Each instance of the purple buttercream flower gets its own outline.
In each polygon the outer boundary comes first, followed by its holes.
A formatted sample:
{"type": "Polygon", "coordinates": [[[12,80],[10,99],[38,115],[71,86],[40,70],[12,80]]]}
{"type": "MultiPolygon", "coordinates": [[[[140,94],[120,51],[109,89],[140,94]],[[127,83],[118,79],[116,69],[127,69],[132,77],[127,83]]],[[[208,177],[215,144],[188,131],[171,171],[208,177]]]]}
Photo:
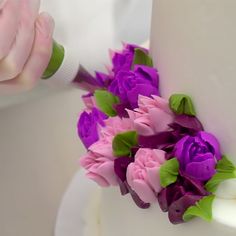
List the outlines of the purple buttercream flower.
{"type": "Polygon", "coordinates": [[[139,48],[146,52],[148,52],[147,50],[136,45],[128,44],[124,44],[124,47],[122,51],[120,52],[114,52],[112,56],[112,62],[113,66],[112,70],[115,74],[122,70],[125,71],[130,71],[132,66],[135,52],[136,47],[137,48],[139,48]]]}
{"type": "Polygon", "coordinates": [[[109,91],[111,92],[120,98],[122,103],[129,103],[132,109],[133,108],[137,108],[138,106],[138,96],[141,95],[149,97],[152,95],[159,95],[159,76],[156,69],[147,66],[141,65],[137,65],[134,67],[134,71],[121,71],[117,74],[109,87],[109,91]]]}
{"type": "Polygon", "coordinates": [[[104,126],[104,121],[107,117],[105,114],[96,108],[95,107],[90,111],[85,111],[80,115],[79,120],[77,126],[78,134],[83,143],[86,148],[90,147],[93,143],[97,142],[99,138],[97,126],[99,125],[104,126]]]}
{"type": "Polygon", "coordinates": [[[172,184],[166,188],[163,189],[158,195],[158,201],[161,208],[164,212],[168,212],[169,219],[171,223],[176,224],[183,223],[183,216],[186,210],[191,206],[195,205],[195,203],[205,196],[209,195],[209,194],[204,188],[204,186],[202,182],[197,180],[194,180],[191,178],[182,174],[178,179],[176,183],[172,184]]]}
{"type": "Polygon", "coordinates": [[[216,138],[212,134],[202,131],[193,136],[188,135],[182,138],[175,146],[175,154],[180,164],[180,169],[185,173],[191,177],[198,180],[202,181],[206,181],[210,179],[214,175],[216,171],[215,169],[217,161],[221,159],[220,145],[216,138]]]}
{"type": "Polygon", "coordinates": [[[101,84],[101,80],[100,82],[98,77],[98,79],[90,74],[83,66],[80,66],[79,70],[74,80],[73,81],[74,85],[78,86],[81,89],[88,91],[92,93],[97,89],[102,89],[100,88],[104,87],[102,82],[101,84]]]}
{"type": "Polygon", "coordinates": [[[203,131],[203,127],[199,120],[196,117],[184,115],[178,115],[180,116],[175,116],[174,121],[173,123],[169,124],[171,130],[158,133],[154,135],[150,136],[143,136],[141,135],[137,138],[139,138],[139,145],[143,148],[160,149],[164,150],[167,154],[167,159],[173,158],[175,154],[174,155],[174,150],[176,143],[184,137],[188,135],[195,135],[201,131],[203,131]]]}
{"type": "Polygon", "coordinates": [[[95,80],[98,81],[99,85],[104,88],[107,88],[108,86],[111,82],[113,78],[111,75],[103,73],[104,72],[95,72],[95,80]]]}

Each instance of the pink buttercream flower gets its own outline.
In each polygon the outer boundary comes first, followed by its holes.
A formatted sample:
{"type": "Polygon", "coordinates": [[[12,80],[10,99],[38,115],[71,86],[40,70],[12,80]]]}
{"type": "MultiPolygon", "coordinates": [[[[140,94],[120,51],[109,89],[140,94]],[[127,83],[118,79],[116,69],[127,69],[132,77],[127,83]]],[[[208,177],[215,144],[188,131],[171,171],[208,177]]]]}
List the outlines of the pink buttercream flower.
{"type": "Polygon", "coordinates": [[[80,165],[88,171],[87,176],[91,179],[98,183],[101,187],[106,187],[118,185],[117,178],[114,169],[114,161],[116,157],[113,156],[112,143],[114,137],[119,133],[125,132],[133,129],[132,122],[128,119],[122,119],[118,117],[110,118],[105,121],[105,127],[99,126],[99,140],[95,143],[89,147],[88,152],[85,156],[80,159],[80,165]]]}
{"type": "Polygon", "coordinates": [[[104,120],[105,125],[104,127],[100,126],[99,135],[101,140],[102,139],[106,139],[108,142],[108,139],[111,143],[113,139],[117,134],[124,132],[131,131],[129,130],[134,130],[133,122],[130,119],[126,118],[121,118],[117,116],[118,117],[113,117],[106,120],[104,120]]]}
{"type": "Polygon", "coordinates": [[[85,105],[88,110],[92,110],[94,107],[98,107],[96,105],[96,102],[93,94],[92,93],[88,93],[88,94],[82,96],[82,99],[85,105]]]}
{"type": "Polygon", "coordinates": [[[97,142],[90,147],[88,152],[85,156],[80,159],[80,165],[86,169],[87,170],[88,170],[87,176],[91,179],[98,183],[99,185],[103,187],[107,187],[111,185],[115,185],[114,186],[118,184],[116,174],[115,176],[114,169],[114,160],[115,158],[112,153],[112,147],[110,143],[104,142],[104,140],[102,140],[97,142]]]}
{"type": "Polygon", "coordinates": [[[165,152],[161,150],[155,149],[148,149],[142,148],[144,149],[139,149],[135,156],[135,162],[131,163],[128,167],[127,172],[127,181],[130,187],[135,191],[142,201],[148,203],[152,203],[157,202],[157,195],[161,190],[159,171],[161,166],[165,161],[165,152]]]}
{"type": "Polygon", "coordinates": [[[131,110],[127,110],[128,113],[131,120],[133,121],[135,130],[137,131],[139,135],[148,136],[154,135],[160,132],[168,131],[170,128],[168,125],[174,121],[174,115],[172,111],[170,110],[168,102],[164,99],[158,96],[152,96],[152,98],[147,97],[140,95],[139,98],[138,103],[139,107],[133,111],[131,110]]]}

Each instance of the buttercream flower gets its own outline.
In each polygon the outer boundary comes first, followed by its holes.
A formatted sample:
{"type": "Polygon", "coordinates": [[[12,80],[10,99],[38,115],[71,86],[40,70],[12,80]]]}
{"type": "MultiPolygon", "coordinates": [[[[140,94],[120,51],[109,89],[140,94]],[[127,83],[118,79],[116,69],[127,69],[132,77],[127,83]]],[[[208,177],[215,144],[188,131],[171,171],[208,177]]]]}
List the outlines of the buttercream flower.
{"type": "Polygon", "coordinates": [[[82,99],[85,105],[88,110],[92,110],[95,106],[96,108],[96,103],[93,93],[89,93],[87,94],[82,96],[82,99]]]}
{"type": "Polygon", "coordinates": [[[142,49],[143,51],[147,52],[147,50],[136,45],[128,44],[124,44],[124,47],[122,51],[115,52],[111,52],[111,55],[113,67],[112,70],[115,74],[122,70],[124,71],[128,71],[131,70],[131,65],[132,67],[134,57],[135,49],[138,48],[142,49]]]}
{"type": "Polygon", "coordinates": [[[130,131],[131,130],[133,130],[133,124],[131,120],[127,118],[113,117],[109,118],[104,121],[105,126],[99,128],[99,133],[100,139],[105,139],[111,143],[113,139],[117,134],[130,131]]]}
{"type": "Polygon", "coordinates": [[[127,172],[127,182],[133,191],[135,191],[142,201],[148,203],[152,203],[157,201],[157,193],[159,193],[161,189],[159,174],[160,167],[165,161],[165,152],[161,150],[155,149],[139,149],[135,156],[135,162],[128,165],[127,172]]]}
{"type": "Polygon", "coordinates": [[[111,92],[120,98],[122,104],[123,103],[129,103],[132,109],[133,108],[137,108],[138,104],[138,96],[141,95],[148,96],[148,97],[152,95],[159,95],[159,89],[158,91],[159,81],[159,77],[156,69],[147,66],[141,65],[136,65],[134,69],[134,71],[121,71],[117,74],[109,87],[109,91],[111,92]]]}
{"type": "Polygon", "coordinates": [[[104,72],[95,72],[95,78],[99,83],[101,86],[102,87],[107,88],[107,87],[110,83],[113,78],[111,75],[103,73],[104,72]]]}
{"type": "Polygon", "coordinates": [[[91,179],[103,187],[107,187],[111,185],[115,186],[116,185],[118,184],[116,174],[115,176],[114,167],[114,161],[115,157],[113,156],[111,144],[106,142],[105,140],[99,140],[99,141],[95,143],[90,147],[88,152],[85,156],[80,159],[80,165],[88,171],[86,175],[87,175],[87,177],[91,179]]]}
{"type": "Polygon", "coordinates": [[[98,125],[104,126],[104,119],[108,118],[107,117],[105,114],[96,108],[95,107],[90,111],[85,111],[81,113],[77,126],[78,134],[81,140],[85,146],[87,148],[97,141],[98,141],[99,137],[98,130],[98,125]]]}
{"type": "Polygon", "coordinates": [[[221,159],[220,145],[217,140],[212,134],[202,131],[197,134],[198,135],[192,136],[187,135],[183,138],[176,144],[175,149],[175,154],[180,164],[180,169],[185,173],[191,177],[198,180],[205,181],[209,180],[216,172],[215,168],[217,161],[221,159]]]}
{"type": "MultiPolygon", "coordinates": [[[[139,146],[143,148],[160,149],[165,151],[167,155],[166,156],[167,160],[174,157],[174,149],[177,142],[181,139],[187,135],[195,135],[199,132],[203,130],[203,127],[201,123],[196,117],[184,115],[179,115],[174,117],[174,122],[168,125],[171,129],[168,131],[160,132],[154,135],[149,136],[145,136],[139,135],[138,140],[139,146]]],[[[130,111],[132,116],[132,111],[130,111]]]]}
{"type": "Polygon", "coordinates": [[[89,147],[87,155],[86,155],[80,159],[80,163],[82,167],[83,167],[88,171],[87,174],[88,177],[98,183],[100,186],[107,187],[111,185],[118,185],[117,178],[114,168],[114,160],[117,158],[113,156],[112,142],[115,136],[119,133],[125,132],[131,130],[132,130],[132,122],[128,119],[122,119],[118,117],[113,117],[107,119],[103,121],[105,126],[99,126],[98,129],[99,140],[89,147]]]}
{"type": "Polygon", "coordinates": [[[178,179],[176,183],[172,184],[166,188],[162,189],[162,190],[158,195],[158,201],[161,208],[164,212],[168,212],[169,219],[171,223],[176,224],[183,223],[183,216],[186,210],[191,206],[195,205],[195,203],[205,196],[207,196],[209,193],[206,191],[202,182],[195,180],[192,179],[187,176],[181,175],[178,179]]]}
{"type": "Polygon", "coordinates": [[[131,120],[133,120],[135,129],[138,133],[140,135],[147,136],[151,136],[157,134],[157,133],[166,131],[170,130],[169,124],[173,123],[174,119],[174,115],[172,111],[170,110],[168,102],[164,99],[158,96],[152,96],[152,98],[147,97],[140,95],[138,99],[138,108],[133,111],[129,110],[128,111],[129,116],[131,120]]]}

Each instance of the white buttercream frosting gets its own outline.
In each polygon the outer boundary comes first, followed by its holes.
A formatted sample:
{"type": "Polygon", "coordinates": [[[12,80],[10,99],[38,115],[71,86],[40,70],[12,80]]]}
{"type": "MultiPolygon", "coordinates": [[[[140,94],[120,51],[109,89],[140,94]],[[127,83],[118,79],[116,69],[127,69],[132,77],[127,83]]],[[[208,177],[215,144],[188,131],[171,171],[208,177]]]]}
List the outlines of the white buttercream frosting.
{"type": "Polygon", "coordinates": [[[227,226],[229,225],[235,225],[235,218],[236,208],[230,210],[230,203],[223,200],[216,199],[213,214],[217,220],[210,222],[206,222],[200,219],[194,219],[188,223],[177,225],[172,225],[169,221],[166,213],[162,212],[157,204],[152,205],[150,209],[143,210],[138,208],[133,202],[130,196],[122,197],[119,192],[119,189],[115,188],[111,188],[103,190],[101,201],[101,236],[128,236],[133,235],[138,236],[142,236],[146,235],[151,236],[161,235],[170,236],[197,236],[201,235],[214,236],[223,236],[221,235],[231,236],[235,235],[235,228],[227,226]],[[231,222],[228,221],[229,217],[231,217],[231,222]],[[226,223],[227,225],[223,224],[221,223],[226,223]]]}

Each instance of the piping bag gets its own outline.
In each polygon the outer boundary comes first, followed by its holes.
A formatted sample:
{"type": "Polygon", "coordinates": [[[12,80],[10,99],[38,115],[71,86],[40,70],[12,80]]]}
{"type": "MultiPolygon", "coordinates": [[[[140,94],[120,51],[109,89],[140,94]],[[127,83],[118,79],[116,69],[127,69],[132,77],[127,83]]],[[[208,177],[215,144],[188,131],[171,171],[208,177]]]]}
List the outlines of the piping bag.
{"type": "Polygon", "coordinates": [[[53,44],[51,57],[47,67],[43,74],[41,78],[43,80],[50,86],[57,87],[66,87],[64,86],[73,84],[73,80],[76,78],[80,67],[78,59],[78,55],[75,52],[75,50],[70,50],[70,48],[62,46],[62,45],[57,42],[58,41],[53,40],[53,44]]]}
{"type": "Polygon", "coordinates": [[[93,76],[81,65],[79,65],[77,55],[75,55],[74,51],[67,48],[65,48],[54,40],[53,43],[52,55],[51,56],[50,61],[44,73],[40,79],[46,80],[53,81],[58,84],[58,82],[64,85],[69,84],[79,88],[80,89],[85,90],[92,93],[97,89],[102,87],[102,84],[93,76]]]}

